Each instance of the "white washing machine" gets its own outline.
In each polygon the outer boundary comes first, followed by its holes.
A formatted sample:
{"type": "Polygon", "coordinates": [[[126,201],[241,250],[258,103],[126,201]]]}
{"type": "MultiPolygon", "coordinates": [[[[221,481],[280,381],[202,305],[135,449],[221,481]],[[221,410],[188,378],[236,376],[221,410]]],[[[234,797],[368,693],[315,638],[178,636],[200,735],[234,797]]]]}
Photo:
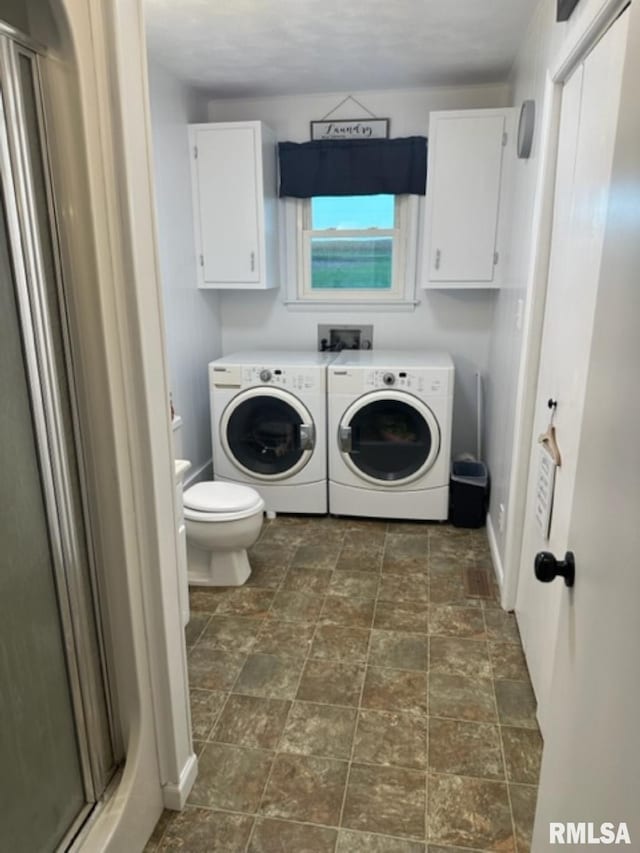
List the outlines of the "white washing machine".
{"type": "Polygon", "coordinates": [[[214,361],[209,366],[214,479],[253,485],[263,498],[268,512],[327,513],[326,378],[326,368],[335,355],[316,352],[256,351],[233,354],[214,361]]]}
{"type": "Polygon", "coordinates": [[[385,518],[428,520],[446,520],[448,513],[454,374],[454,366],[450,356],[443,352],[370,350],[342,352],[328,368],[329,506],[330,513],[385,518]]]}

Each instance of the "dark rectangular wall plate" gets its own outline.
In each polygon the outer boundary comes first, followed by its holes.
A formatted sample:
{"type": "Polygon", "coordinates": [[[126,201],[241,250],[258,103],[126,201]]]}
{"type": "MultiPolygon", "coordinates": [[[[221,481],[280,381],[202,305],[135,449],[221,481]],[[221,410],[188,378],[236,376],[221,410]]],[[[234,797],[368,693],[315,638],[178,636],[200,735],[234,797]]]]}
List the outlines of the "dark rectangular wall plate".
{"type": "Polygon", "coordinates": [[[343,349],[371,349],[373,344],[373,325],[358,325],[318,324],[318,350],[339,352],[343,349]]]}
{"type": "Polygon", "coordinates": [[[557,21],[562,22],[568,20],[579,2],[579,0],[557,0],[557,21]]]}

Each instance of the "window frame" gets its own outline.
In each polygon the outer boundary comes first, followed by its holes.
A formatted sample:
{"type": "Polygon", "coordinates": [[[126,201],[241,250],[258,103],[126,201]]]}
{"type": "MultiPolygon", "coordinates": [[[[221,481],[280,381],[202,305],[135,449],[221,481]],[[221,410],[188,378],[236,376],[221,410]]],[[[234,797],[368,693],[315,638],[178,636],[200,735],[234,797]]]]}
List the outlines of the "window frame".
{"type": "Polygon", "coordinates": [[[294,298],[287,303],[293,305],[351,305],[365,303],[369,305],[415,307],[415,286],[418,226],[418,199],[412,196],[395,196],[394,229],[360,229],[350,230],[334,229],[312,230],[311,225],[311,199],[298,199],[292,202],[295,207],[295,234],[296,274],[295,287],[288,289],[294,298]],[[393,236],[392,261],[392,286],[388,291],[377,288],[329,288],[313,291],[311,287],[311,260],[310,247],[312,237],[346,237],[387,236],[393,236]]]}

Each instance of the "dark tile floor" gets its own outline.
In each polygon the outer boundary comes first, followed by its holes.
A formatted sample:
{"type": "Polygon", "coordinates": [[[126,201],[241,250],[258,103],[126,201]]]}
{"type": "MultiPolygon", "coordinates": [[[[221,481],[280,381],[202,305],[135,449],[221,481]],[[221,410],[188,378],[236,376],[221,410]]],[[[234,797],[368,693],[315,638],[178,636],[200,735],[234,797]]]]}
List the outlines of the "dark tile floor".
{"type": "Polygon", "coordinates": [[[514,617],[499,608],[491,580],[489,598],[471,597],[463,580],[465,569],[485,570],[493,578],[485,531],[464,531],[445,525],[284,516],[267,523],[251,555],[253,572],[247,586],[233,589],[191,589],[192,618],[187,630],[194,737],[200,770],[186,809],[181,814],[165,812],[146,850],[203,853],[441,853],[467,850],[529,852],[541,749],[533,698],[514,617]]]}

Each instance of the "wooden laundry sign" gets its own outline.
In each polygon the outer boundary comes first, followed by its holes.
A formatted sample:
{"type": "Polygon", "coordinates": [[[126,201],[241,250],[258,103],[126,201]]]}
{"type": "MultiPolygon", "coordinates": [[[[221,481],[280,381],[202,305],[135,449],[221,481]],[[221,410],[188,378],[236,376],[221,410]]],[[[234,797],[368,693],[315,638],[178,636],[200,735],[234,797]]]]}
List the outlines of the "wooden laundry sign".
{"type": "Polygon", "coordinates": [[[310,121],[310,137],[311,141],[322,140],[377,139],[389,137],[389,130],[390,120],[386,118],[379,118],[355,97],[349,94],[319,120],[310,121]],[[367,115],[357,119],[329,118],[349,101],[367,115]]]}
{"type": "Polygon", "coordinates": [[[389,134],[389,119],[383,118],[372,118],[370,119],[326,120],[310,122],[311,140],[366,139],[388,138],[389,134]]]}

